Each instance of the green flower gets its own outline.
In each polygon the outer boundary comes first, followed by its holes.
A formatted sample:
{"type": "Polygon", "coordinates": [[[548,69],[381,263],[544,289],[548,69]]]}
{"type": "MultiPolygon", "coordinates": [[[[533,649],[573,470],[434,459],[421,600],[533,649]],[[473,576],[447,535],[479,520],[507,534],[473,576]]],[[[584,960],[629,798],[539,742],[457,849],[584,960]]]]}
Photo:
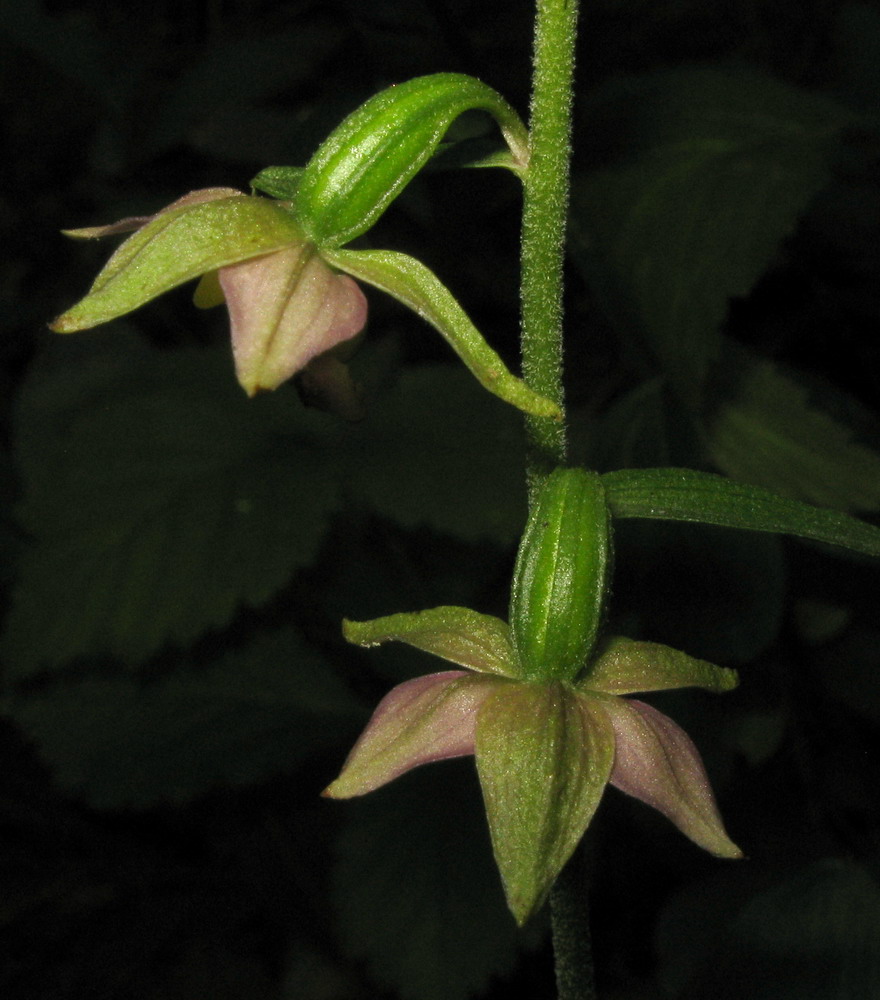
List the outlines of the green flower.
{"type": "Polygon", "coordinates": [[[660,811],[694,842],[718,857],[737,858],[742,854],[725,832],[699,752],[683,730],[654,707],[626,695],[693,686],[720,693],[735,687],[737,674],[654,643],[611,637],[600,648],[578,680],[526,680],[506,622],[463,608],[445,607],[414,614],[401,614],[362,623],[345,622],[345,636],[364,647],[397,639],[467,668],[424,676],[398,685],[382,700],[350,754],[339,777],[324,791],[328,797],[346,798],[367,793],[424,763],[474,754],[495,852],[510,908],[519,923],[523,923],[543,904],[551,885],[586,830],[608,783],[660,811]]]}

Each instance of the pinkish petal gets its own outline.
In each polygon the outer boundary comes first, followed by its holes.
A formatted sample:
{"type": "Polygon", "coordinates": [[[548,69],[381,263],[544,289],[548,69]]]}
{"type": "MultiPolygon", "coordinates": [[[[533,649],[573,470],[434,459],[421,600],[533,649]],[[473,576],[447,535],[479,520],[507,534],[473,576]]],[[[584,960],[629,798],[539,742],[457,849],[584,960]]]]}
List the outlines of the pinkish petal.
{"type": "Polygon", "coordinates": [[[230,314],[233,349],[239,382],[250,396],[260,389],[274,389],[314,358],[360,332],[366,322],[367,304],[363,293],[350,277],[333,272],[310,244],[302,242],[263,256],[220,268],[219,277],[230,314]]]}
{"type": "Polygon", "coordinates": [[[449,671],[413,679],[397,686],[382,700],[350,754],[339,777],[325,790],[324,795],[335,798],[346,798],[367,793],[393,780],[413,768],[430,762],[473,754],[477,710],[488,695],[506,681],[496,678],[471,674],[461,671],[449,671]]]}
{"type": "Polygon", "coordinates": [[[742,858],[742,852],[727,836],[699,753],[687,734],[669,718],[652,707],[636,700],[611,697],[602,699],[600,703],[607,713],[615,730],[616,742],[615,761],[610,781],[618,789],[641,800],[664,814],[690,839],[716,856],[731,858],[742,858]]]}
{"type": "Polygon", "coordinates": [[[158,212],[148,216],[127,217],[114,223],[101,226],[80,228],[63,231],[65,235],[75,238],[97,238],[110,235],[137,230],[151,221],[159,215],[169,212],[175,209],[210,201],[235,196],[244,196],[243,192],[230,188],[209,188],[196,190],[178,199],[158,212]]]}

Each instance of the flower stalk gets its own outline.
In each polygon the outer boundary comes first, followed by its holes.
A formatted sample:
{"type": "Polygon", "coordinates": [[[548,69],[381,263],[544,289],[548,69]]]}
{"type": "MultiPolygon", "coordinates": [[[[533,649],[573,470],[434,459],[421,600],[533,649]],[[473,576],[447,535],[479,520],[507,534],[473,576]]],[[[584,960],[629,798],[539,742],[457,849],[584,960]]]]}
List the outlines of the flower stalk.
{"type": "MultiPolygon", "coordinates": [[[[562,308],[564,247],[569,195],[572,92],[578,0],[538,0],[533,55],[534,66],[530,121],[530,162],[523,178],[524,196],[521,254],[521,334],[523,377],[529,387],[562,407],[562,308]]],[[[541,418],[525,418],[527,448],[526,463],[531,496],[549,472],[566,461],[566,425],[541,418]]]]}

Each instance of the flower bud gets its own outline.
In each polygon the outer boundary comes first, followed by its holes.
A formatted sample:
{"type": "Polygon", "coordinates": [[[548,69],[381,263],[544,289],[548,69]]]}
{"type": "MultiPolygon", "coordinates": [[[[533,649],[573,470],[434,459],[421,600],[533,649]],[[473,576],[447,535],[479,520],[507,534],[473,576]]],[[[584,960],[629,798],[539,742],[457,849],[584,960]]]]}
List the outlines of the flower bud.
{"type": "Polygon", "coordinates": [[[594,647],[599,630],[612,554],[612,540],[610,516],[600,475],[580,468],[559,468],[551,474],[541,488],[529,518],[517,555],[511,596],[510,621],[514,645],[519,656],[523,677],[535,680],[574,680],[585,664],[594,647]]]}

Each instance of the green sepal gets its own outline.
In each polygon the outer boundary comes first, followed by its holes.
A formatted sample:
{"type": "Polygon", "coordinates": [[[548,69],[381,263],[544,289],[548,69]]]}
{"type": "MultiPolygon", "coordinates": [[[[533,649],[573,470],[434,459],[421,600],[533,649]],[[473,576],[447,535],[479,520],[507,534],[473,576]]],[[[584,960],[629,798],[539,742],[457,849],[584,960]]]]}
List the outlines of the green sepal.
{"type": "Polygon", "coordinates": [[[695,522],[749,530],[788,534],[845,548],[871,556],[880,556],[880,528],[840,512],[781,497],[768,490],[734,481],[718,475],[688,469],[659,468],[620,470],[602,476],[612,516],[622,518],[644,518],[695,522]]]}
{"type": "Polygon", "coordinates": [[[220,267],[262,255],[303,241],[302,233],[291,215],[269,200],[239,195],[193,205],[187,205],[160,214],[123,242],[96,278],[88,295],[52,323],[51,328],[57,332],[69,333],[99,325],[131,311],[168,290],[220,267]]]}
{"type": "Polygon", "coordinates": [[[283,166],[272,166],[262,169],[250,182],[250,187],[254,190],[259,191],[272,197],[284,201],[294,201],[305,168],[283,166]]]}
{"type": "Polygon", "coordinates": [[[523,381],[510,373],[499,356],[486,342],[452,294],[428,268],[417,260],[401,253],[380,250],[370,251],[335,250],[322,253],[328,264],[386,292],[415,312],[439,331],[472,373],[487,390],[523,411],[533,415],[561,419],[561,412],[555,403],[531,390],[523,381]]]}
{"type": "Polygon", "coordinates": [[[637,641],[622,637],[609,637],[602,645],[583,678],[576,685],[579,691],[619,695],[692,687],[696,687],[717,693],[723,693],[734,689],[738,683],[737,671],[719,667],[667,646],[651,642],[637,641]]]}
{"type": "Polygon", "coordinates": [[[495,854],[510,909],[521,926],[542,904],[561,869],[577,845],[594,814],[611,773],[615,750],[614,732],[603,710],[561,683],[511,685],[490,694],[479,708],[476,730],[476,760],[495,854]]]}
{"type": "Polygon", "coordinates": [[[516,112],[499,94],[473,77],[449,72],[419,77],[381,91],[345,119],[320,146],[306,166],[296,198],[297,213],[310,237],[323,249],[340,247],[370,228],[435,151],[449,126],[463,112],[474,109],[487,111],[494,116],[521,170],[525,168],[528,157],[528,132],[516,112]]]}
{"type": "Polygon", "coordinates": [[[348,641],[361,646],[373,646],[389,641],[400,641],[449,661],[482,673],[488,673],[517,678],[519,674],[507,623],[498,618],[481,614],[466,608],[454,607],[439,607],[421,612],[397,614],[364,622],[343,621],[343,634],[348,641]]]}
{"type": "Polygon", "coordinates": [[[556,468],[541,487],[521,540],[514,572],[510,606],[510,625],[525,678],[540,680],[573,680],[584,666],[594,646],[600,626],[612,554],[612,538],[609,513],[600,475],[581,468],[556,468]]]}

